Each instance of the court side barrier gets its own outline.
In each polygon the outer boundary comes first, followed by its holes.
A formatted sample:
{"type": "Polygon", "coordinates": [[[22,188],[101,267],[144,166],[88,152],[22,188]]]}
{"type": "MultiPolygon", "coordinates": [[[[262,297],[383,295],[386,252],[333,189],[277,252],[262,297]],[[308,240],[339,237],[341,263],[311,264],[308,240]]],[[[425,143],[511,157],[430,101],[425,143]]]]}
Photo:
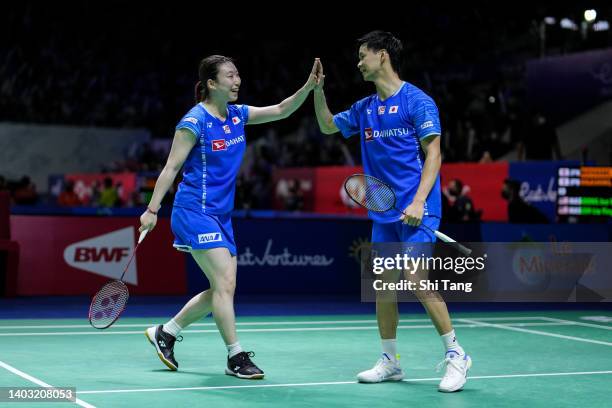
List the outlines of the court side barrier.
{"type": "Polygon", "coordinates": [[[8,192],[0,192],[0,296],[14,296],[16,293],[19,258],[19,245],[16,241],[11,240],[10,219],[10,208],[9,210],[10,198],[8,192]]]}
{"type": "MultiPolygon", "coordinates": [[[[355,216],[348,217],[303,215],[298,213],[258,212],[236,213],[232,220],[237,248],[238,275],[236,294],[359,294],[360,252],[370,241],[371,223],[367,218],[355,216]]],[[[120,275],[137,238],[138,217],[48,216],[11,215],[12,239],[18,242],[21,252],[15,293],[19,295],[90,295],[109,279],[120,275]]],[[[172,246],[173,238],[168,217],[160,217],[156,230],[148,236],[139,249],[136,260],[125,278],[131,293],[139,295],[178,295],[198,292],[207,287],[207,281],[189,255],[176,251],[172,246]]],[[[526,225],[514,225],[503,223],[483,223],[479,224],[442,224],[441,230],[463,242],[576,241],[611,241],[611,226],[606,224],[526,225]]]]}

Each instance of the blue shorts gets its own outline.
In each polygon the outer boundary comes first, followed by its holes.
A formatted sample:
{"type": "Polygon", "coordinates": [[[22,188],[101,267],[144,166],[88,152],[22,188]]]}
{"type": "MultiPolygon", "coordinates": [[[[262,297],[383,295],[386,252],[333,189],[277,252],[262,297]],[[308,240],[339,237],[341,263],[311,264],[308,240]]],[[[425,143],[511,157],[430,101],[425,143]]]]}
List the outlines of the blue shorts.
{"type": "MultiPolygon", "coordinates": [[[[436,242],[436,237],[432,232],[422,226],[416,227],[405,224],[400,221],[389,223],[373,223],[371,243],[379,243],[402,242],[402,243],[415,242],[432,243],[436,242]]],[[[424,216],[421,222],[434,230],[438,230],[440,223],[440,218],[432,216],[424,216]]]]}
{"type": "Polygon", "coordinates": [[[173,246],[179,250],[188,252],[192,250],[208,249],[220,247],[227,247],[232,256],[236,256],[237,252],[233,232],[230,213],[221,215],[217,215],[207,214],[189,209],[175,206],[172,211],[171,222],[171,227],[175,237],[173,246]]]}
{"type": "MultiPolygon", "coordinates": [[[[401,221],[389,223],[380,223],[374,222],[372,230],[372,249],[378,256],[389,257],[394,257],[398,254],[410,253],[416,256],[432,256],[434,251],[434,244],[436,241],[436,236],[429,230],[421,226],[416,227],[405,224],[401,221]]],[[[434,230],[439,229],[440,218],[431,216],[426,216],[422,219],[422,223],[434,230]]]]}

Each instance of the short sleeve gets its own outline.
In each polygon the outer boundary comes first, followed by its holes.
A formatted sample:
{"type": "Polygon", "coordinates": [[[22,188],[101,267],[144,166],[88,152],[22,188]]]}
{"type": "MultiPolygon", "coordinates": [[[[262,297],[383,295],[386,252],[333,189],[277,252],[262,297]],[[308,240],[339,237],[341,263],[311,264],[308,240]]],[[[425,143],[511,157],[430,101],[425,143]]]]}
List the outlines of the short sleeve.
{"type": "Polygon", "coordinates": [[[434,101],[428,96],[424,94],[411,98],[409,104],[409,120],[413,125],[420,140],[433,135],[441,135],[441,128],[438,109],[434,101]]]}
{"type": "Polygon", "coordinates": [[[190,112],[182,118],[176,126],[176,130],[185,129],[189,130],[195,135],[196,139],[200,137],[201,132],[202,128],[202,120],[196,117],[190,112]]]}
{"type": "Polygon", "coordinates": [[[339,130],[345,138],[349,137],[360,132],[359,119],[360,109],[361,105],[361,101],[352,105],[350,109],[339,113],[334,115],[333,119],[334,123],[339,130]]]}
{"type": "Polygon", "coordinates": [[[249,115],[249,106],[247,105],[235,105],[238,110],[240,116],[245,125],[248,123],[249,115]]]}

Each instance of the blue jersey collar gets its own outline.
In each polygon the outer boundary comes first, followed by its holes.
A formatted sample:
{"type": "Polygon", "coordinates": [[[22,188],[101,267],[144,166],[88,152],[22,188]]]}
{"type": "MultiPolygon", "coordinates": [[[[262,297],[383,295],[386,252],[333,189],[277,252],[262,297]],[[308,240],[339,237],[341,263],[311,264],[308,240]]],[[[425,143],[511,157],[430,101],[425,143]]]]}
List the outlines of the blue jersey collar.
{"type": "Polygon", "coordinates": [[[212,117],[220,123],[226,123],[229,117],[229,109],[226,108],[226,116],[225,120],[221,120],[221,119],[215,116],[207,110],[203,102],[199,102],[199,104],[204,111],[210,116],[212,117]]]}
{"type": "Polygon", "coordinates": [[[384,101],[380,99],[380,97],[377,93],[377,99],[379,103],[383,103],[394,97],[398,94],[400,93],[400,92],[406,84],[405,80],[404,82],[403,80],[402,83],[395,93],[390,96],[386,99],[384,101]]]}

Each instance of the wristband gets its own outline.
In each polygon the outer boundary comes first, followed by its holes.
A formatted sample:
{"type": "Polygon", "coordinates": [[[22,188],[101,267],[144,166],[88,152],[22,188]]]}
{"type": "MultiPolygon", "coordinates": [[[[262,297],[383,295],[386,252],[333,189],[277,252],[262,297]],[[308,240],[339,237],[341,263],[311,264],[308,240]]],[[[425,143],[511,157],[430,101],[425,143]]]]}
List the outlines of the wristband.
{"type": "Polygon", "coordinates": [[[149,207],[147,207],[147,211],[154,215],[156,215],[159,213],[156,211],[151,210],[151,208],[149,207]]]}

